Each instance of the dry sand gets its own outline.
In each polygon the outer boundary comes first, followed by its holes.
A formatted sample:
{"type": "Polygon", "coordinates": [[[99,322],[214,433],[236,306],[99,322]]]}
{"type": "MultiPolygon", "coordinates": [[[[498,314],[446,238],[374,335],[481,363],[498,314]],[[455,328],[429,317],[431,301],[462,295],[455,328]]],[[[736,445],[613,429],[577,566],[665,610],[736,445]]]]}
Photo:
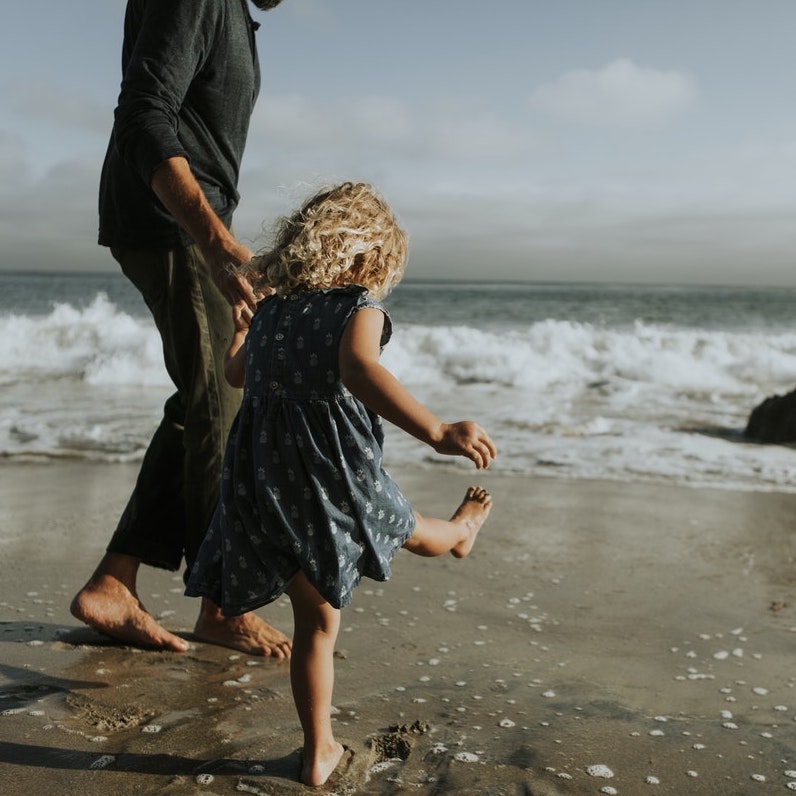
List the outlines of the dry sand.
{"type": "MultiPolygon", "coordinates": [[[[662,486],[517,478],[487,473],[482,480],[496,498],[493,513],[470,559],[423,560],[400,552],[390,583],[364,582],[343,617],[336,672],[336,732],[352,752],[326,792],[342,794],[701,794],[723,796],[786,792],[796,784],[796,496],[712,491],[662,486]]],[[[140,651],[112,644],[70,617],[67,603],[95,565],[133,482],[134,465],[0,464],[0,794],[299,794],[313,792],[297,784],[301,736],[291,699],[287,666],[198,643],[186,654],[140,651]]],[[[141,597],[165,626],[189,637],[198,604],[183,596],[179,574],[146,569],[141,575],[141,597]]],[[[394,473],[421,512],[448,515],[472,479],[467,473],[443,469],[394,473]]],[[[282,600],[262,613],[289,633],[290,609],[282,600]]]]}

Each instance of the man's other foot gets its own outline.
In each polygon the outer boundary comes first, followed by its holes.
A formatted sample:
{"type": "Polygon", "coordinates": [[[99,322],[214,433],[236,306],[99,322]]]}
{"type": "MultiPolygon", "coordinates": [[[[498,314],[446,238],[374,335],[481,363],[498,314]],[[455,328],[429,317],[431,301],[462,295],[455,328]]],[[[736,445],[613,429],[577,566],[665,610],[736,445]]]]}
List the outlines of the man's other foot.
{"type": "Polygon", "coordinates": [[[208,599],[203,599],[201,611],[194,630],[194,634],[198,640],[231,648],[248,654],[276,658],[280,660],[289,659],[291,651],[291,641],[282,633],[267,623],[252,611],[233,617],[225,617],[218,607],[208,599]]]}

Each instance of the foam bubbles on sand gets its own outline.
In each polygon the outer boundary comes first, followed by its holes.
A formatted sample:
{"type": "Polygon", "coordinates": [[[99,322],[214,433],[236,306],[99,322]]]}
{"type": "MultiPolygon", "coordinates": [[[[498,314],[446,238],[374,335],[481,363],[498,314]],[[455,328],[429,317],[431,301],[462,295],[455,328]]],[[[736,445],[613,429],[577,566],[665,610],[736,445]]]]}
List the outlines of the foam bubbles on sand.
{"type": "Polygon", "coordinates": [[[371,766],[368,770],[368,774],[375,774],[382,773],[395,766],[397,761],[393,760],[385,760],[376,763],[371,766]]]}
{"type": "Polygon", "coordinates": [[[250,682],[252,678],[252,674],[245,674],[240,677],[234,680],[226,680],[221,684],[226,687],[233,687],[242,685],[246,684],[250,682]]]}
{"type": "Polygon", "coordinates": [[[602,778],[611,778],[614,776],[614,772],[607,766],[603,764],[595,764],[587,767],[586,771],[590,776],[602,778]]]}
{"type": "Polygon", "coordinates": [[[725,660],[729,657],[730,653],[725,650],[720,650],[713,654],[713,658],[717,660],[725,660]]]}
{"type": "Polygon", "coordinates": [[[115,757],[111,755],[103,755],[94,761],[90,764],[90,769],[103,769],[115,762],[115,757]]]}
{"type": "Polygon", "coordinates": [[[454,755],[454,759],[459,762],[468,763],[474,763],[479,761],[480,759],[478,755],[474,753],[462,751],[454,755]]]}

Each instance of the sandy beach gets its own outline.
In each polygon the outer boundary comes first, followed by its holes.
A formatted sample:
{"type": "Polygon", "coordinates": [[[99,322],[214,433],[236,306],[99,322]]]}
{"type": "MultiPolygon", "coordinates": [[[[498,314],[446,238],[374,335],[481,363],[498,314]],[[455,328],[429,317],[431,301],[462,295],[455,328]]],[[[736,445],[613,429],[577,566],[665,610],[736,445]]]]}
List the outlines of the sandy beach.
{"type": "MultiPolygon", "coordinates": [[[[426,560],[399,553],[390,583],[363,582],[344,617],[337,650],[335,731],[350,750],[325,792],[343,794],[700,794],[725,796],[796,791],[796,495],[705,490],[655,485],[521,478],[488,473],[479,479],[493,494],[496,507],[469,560],[426,560]]],[[[69,616],[68,603],[98,560],[136,474],[136,466],[63,463],[2,463],[0,469],[0,791],[4,794],[299,794],[313,792],[297,783],[301,734],[292,703],[287,666],[196,642],[187,654],[139,651],[111,643],[69,616]]],[[[165,626],[189,638],[198,605],[182,595],[181,574],[146,569],[139,582],[142,601],[165,626]]],[[[474,475],[442,466],[432,471],[397,471],[393,473],[421,513],[449,514],[474,475]]],[[[291,611],[284,599],[262,611],[269,621],[289,633],[291,611]]]]}

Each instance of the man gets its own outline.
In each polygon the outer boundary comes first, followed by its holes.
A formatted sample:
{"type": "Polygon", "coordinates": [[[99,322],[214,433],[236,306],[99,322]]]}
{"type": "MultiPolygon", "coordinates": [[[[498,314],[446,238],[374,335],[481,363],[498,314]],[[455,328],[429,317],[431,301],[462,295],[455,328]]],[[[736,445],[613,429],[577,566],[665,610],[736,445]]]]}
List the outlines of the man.
{"type": "MultiPolygon", "coordinates": [[[[223,357],[232,334],[231,305],[240,306],[249,318],[256,302],[250,286],[229,267],[251,259],[252,253],[230,233],[231,218],[238,201],[237,182],[250,119],[261,79],[254,35],[259,25],[251,18],[246,0],[127,0],[122,58],[123,76],[111,139],[101,175],[99,244],[109,246],[125,274],[142,293],[161,335],[166,367],[177,389],[165,404],[163,419],[149,445],[132,495],[102,560],[70,606],[74,617],[127,644],[184,651],[188,642],[162,628],[140,603],[135,588],[140,563],[177,570],[184,558],[189,569],[206,532],[219,495],[223,449],[240,398],[223,377],[223,357]]],[[[212,602],[203,599],[194,632],[197,639],[282,659],[290,655],[290,640],[252,613],[226,619],[212,602]]],[[[281,0],[252,0],[261,10],[275,7],[281,0]]]]}

